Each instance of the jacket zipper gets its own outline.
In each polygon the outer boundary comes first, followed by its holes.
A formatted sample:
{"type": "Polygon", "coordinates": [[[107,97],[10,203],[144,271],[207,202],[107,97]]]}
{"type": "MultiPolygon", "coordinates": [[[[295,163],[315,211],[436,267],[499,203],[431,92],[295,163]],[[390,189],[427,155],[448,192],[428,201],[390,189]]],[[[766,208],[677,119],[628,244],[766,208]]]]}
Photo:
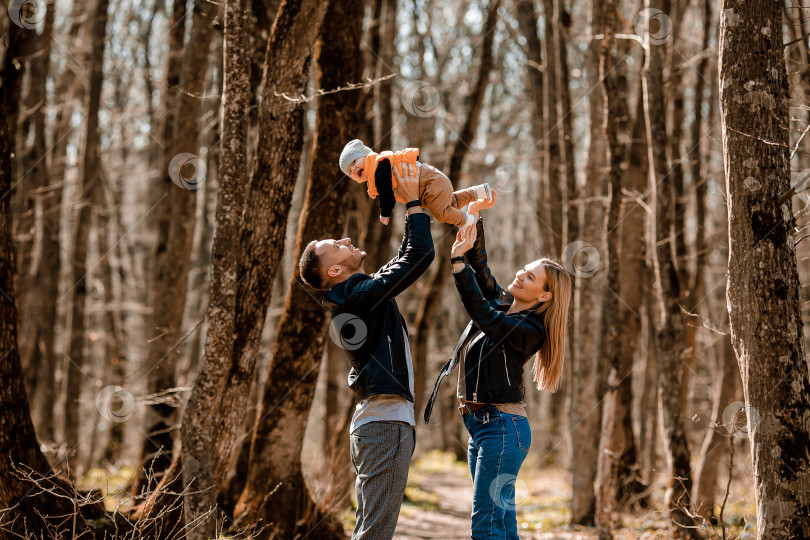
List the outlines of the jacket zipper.
{"type": "Polygon", "coordinates": [[[389,352],[389,356],[391,365],[391,369],[392,375],[394,372],[394,367],[393,356],[391,346],[391,339],[390,335],[387,335],[388,346],[389,352]]]}
{"type": "Polygon", "coordinates": [[[507,360],[504,348],[501,346],[502,353],[504,358],[504,365],[508,384],[511,386],[511,382],[508,371],[507,360]]]}
{"type": "MultiPolygon", "coordinates": [[[[477,369],[476,382],[475,389],[473,393],[473,402],[478,402],[478,396],[477,391],[479,387],[481,362],[483,349],[484,349],[484,345],[483,340],[481,347],[479,351],[479,357],[477,369]]],[[[481,339],[485,340],[485,337],[481,339]]]]}

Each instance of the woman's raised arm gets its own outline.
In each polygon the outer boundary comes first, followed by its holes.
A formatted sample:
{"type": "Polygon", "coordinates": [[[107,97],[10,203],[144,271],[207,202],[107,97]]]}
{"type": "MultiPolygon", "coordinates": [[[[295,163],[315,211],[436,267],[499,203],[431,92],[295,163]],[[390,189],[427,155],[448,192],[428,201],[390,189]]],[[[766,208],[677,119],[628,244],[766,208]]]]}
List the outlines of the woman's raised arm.
{"type": "Polygon", "coordinates": [[[465,257],[468,263],[473,270],[479,287],[485,299],[490,300],[499,298],[502,292],[502,288],[498,284],[491,272],[487,263],[487,255],[485,245],[483,218],[480,218],[476,224],[476,238],[472,247],[465,253],[465,257]]]}

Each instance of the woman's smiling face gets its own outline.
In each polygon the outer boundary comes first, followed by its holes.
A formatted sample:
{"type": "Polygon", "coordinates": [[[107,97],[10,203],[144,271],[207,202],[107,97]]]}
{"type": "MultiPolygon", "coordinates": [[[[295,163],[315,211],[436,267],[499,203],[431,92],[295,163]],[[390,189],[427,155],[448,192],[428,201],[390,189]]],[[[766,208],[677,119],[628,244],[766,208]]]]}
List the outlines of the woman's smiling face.
{"type": "Polygon", "coordinates": [[[515,279],[508,287],[508,291],[516,300],[520,300],[521,302],[534,304],[543,301],[547,301],[551,299],[551,294],[547,289],[547,278],[545,268],[541,260],[537,260],[527,265],[516,273],[515,279]]]}

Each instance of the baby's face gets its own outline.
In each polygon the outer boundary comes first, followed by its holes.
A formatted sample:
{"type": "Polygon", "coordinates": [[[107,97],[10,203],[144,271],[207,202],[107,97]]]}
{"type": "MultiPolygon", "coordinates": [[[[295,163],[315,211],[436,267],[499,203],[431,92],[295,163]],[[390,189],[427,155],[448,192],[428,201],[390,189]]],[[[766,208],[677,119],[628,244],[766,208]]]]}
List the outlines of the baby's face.
{"type": "Polygon", "coordinates": [[[349,175],[354,181],[358,183],[362,183],[368,181],[363,177],[364,169],[365,157],[359,157],[348,167],[348,171],[349,175]]]}

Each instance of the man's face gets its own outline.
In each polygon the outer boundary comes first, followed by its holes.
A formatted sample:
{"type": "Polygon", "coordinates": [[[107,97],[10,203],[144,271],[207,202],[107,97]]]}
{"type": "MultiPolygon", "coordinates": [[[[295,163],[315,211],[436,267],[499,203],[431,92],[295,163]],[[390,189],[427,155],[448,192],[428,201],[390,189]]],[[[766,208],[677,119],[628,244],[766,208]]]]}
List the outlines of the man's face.
{"type": "Polygon", "coordinates": [[[353,274],[360,270],[363,261],[366,257],[366,253],[353,246],[350,237],[338,240],[330,239],[319,241],[316,247],[317,252],[323,263],[323,270],[327,280],[332,280],[342,275],[348,276],[353,274]]]}

